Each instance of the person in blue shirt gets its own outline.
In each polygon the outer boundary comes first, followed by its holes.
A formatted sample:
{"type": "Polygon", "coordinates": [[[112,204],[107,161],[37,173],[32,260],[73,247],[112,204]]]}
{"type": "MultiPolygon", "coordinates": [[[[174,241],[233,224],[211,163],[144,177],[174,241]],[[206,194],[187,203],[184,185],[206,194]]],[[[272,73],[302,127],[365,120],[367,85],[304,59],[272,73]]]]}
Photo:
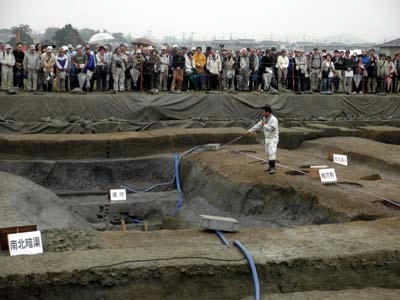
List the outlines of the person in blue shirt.
{"type": "Polygon", "coordinates": [[[85,65],[82,71],[86,73],[86,90],[89,91],[93,91],[93,83],[94,81],[93,74],[96,67],[95,55],[94,54],[91,50],[89,45],[87,45],[85,54],[84,59],[84,63],[85,65]]]}

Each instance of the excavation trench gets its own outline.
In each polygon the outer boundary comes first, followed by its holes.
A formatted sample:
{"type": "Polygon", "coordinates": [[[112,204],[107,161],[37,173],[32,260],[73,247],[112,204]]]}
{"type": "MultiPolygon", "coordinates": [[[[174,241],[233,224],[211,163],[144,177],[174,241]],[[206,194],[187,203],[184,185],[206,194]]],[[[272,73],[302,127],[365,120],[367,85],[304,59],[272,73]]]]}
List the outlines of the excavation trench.
{"type": "MultiPolygon", "coordinates": [[[[126,231],[140,230],[157,231],[161,229],[191,229],[194,234],[199,234],[199,214],[207,214],[238,218],[242,230],[251,230],[255,227],[289,227],[301,225],[340,223],[350,221],[347,215],[320,205],[318,195],[297,189],[293,186],[267,183],[237,182],[215,171],[206,163],[189,156],[182,159],[179,172],[183,194],[183,206],[176,212],[178,197],[173,179],[174,175],[174,162],[172,153],[128,159],[86,160],[64,160],[60,161],[38,160],[0,160],[0,170],[22,176],[54,192],[60,198],[64,208],[82,217],[93,227],[103,232],[96,234],[117,234],[122,230],[121,219],[125,221],[126,231]],[[169,183],[147,192],[128,193],[127,202],[110,205],[108,197],[109,189],[124,185],[132,189],[141,190],[159,183],[169,183]]],[[[129,298],[132,294],[141,299],[212,299],[240,300],[252,294],[251,277],[245,260],[232,263],[199,261],[193,260],[174,261],[161,266],[153,262],[142,265],[125,265],[88,271],[83,267],[75,271],[56,271],[44,274],[0,276],[0,299],[3,294],[9,299],[24,299],[29,295],[30,299],[114,299],[129,298]]],[[[366,253],[360,255],[331,258],[308,257],[283,261],[264,259],[269,256],[257,252],[253,252],[258,258],[259,277],[263,283],[263,293],[275,293],[314,290],[334,290],[342,288],[362,288],[368,286],[393,288],[400,284],[400,278],[392,275],[399,270],[399,253],[387,251],[366,253]],[[367,264],[371,257],[377,262],[372,266],[367,264]],[[383,277],[392,279],[386,282],[381,281],[383,277]],[[369,271],[368,276],[364,274],[366,267],[369,271]]],[[[60,252],[68,256],[76,253],[72,259],[84,263],[83,250],[103,251],[104,244],[86,234],[83,226],[80,233],[64,231],[44,231],[45,251],[50,254],[60,252]],[[82,250],[78,252],[66,250],[82,250]],[[64,246],[59,246],[61,240],[64,246]]],[[[241,255],[234,249],[225,250],[216,237],[212,242],[213,247],[218,244],[219,249],[211,249],[207,255],[224,257],[224,251],[235,258],[241,255]]],[[[110,244],[115,248],[117,261],[122,260],[126,239],[118,245],[110,244]]],[[[159,231],[160,237],[154,243],[169,238],[162,235],[169,233],[159,231]]],[[[158,249],[152,251],[155,256],[165,246],[161,241],[158,249]]],[[[126,249],[135,253],[145,247],[140,242],[136,250],[126,249]]],[[[107,264],[102,259],[94,261],[93,265],[107,264]]],[[[198,240],[211,238],[205,233],[198,240]]],[[[202,246],[198,245],[193,251],[201,251],[202,246]]],[[[184,238],[172,237],[181,243],[184,238]]],[[[264,237],[258,237],[253,241],[262,241],[264,237]]],[[[184,234],[185,230],[180,230],[177,236],[184,234]]],[[[298,177],[287,174],[289,178],[298,177]]]]}
{"type": "Polygon", "coordinates": [[[180,175],[184,201],[181,209],[176,212],[178,197],[174,181],[174,163],[172,154],[155,156],[131,159],[90,160],[38,161],[18,161],[4,160],[0,161],[0,171],[9,172],[27,178],[52,191],[61,198],[65,207],[83,217],[98,229],[105,230],[121,230],[120,219],[124,219],[128,229],[143,229],[143,222],[148,221],[148,230],[189,228],[198,226],[200,213],[238,218],[242,227],[273,227],[297,225],[335,223],[347,221],[344,215],[319,206],[317,197],[310,193],[297,191],[293,186],[237,184],[215,172],[211,172],[206,166],[187,158],[181,160],[180,175]],[[109,203],[109,190],[121,186],[128,187],[127,202],[109,203]],[[148,192],[142,190],[159,183],[167,183],[148,192]],[[130,188],[139,192],[129,192],[130,188]]]}

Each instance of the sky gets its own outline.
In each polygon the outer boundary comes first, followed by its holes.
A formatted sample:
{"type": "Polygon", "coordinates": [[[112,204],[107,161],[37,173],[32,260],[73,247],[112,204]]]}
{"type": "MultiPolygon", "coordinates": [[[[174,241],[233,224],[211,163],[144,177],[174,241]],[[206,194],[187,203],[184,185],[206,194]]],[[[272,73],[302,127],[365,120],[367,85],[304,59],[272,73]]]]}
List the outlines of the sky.
{"type": "Polygon", "coordinates": [[[301,1],[295,0],[276,1],[264,0],[249,0],[213,1],[207,0],[181,1],[151,0],[143,1],[121,0],[70,0],[66,1],[46,0],[16,0],[12,1],[0,0],[0,28],[8,28],[22,23],[29,24],[35,32],[43,31],[48,27],[61,27],[69,23],[78,28],[86,27],[113,32],[129,33],[136,37],[141,36],[150,31],[155,38],[173,35],[188,38],[193,34],[194,39],[220,39],[239,38],[270,39],[287,41],[304,40],[310,41],[328,36],[340,35],[345,39],[348,34],[364,41],[377,42],[400,37],[400,0],[363,1],[359,0],[334,0],[330,1],[306,0],[301,1]]]}

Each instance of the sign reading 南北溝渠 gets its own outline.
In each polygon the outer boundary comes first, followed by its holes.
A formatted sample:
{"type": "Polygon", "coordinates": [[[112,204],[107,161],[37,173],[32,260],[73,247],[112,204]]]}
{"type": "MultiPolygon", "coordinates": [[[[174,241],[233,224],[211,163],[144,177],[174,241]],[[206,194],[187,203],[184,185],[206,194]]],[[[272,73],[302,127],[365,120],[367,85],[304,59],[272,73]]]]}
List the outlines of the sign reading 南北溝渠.
{"type": "Polygon", "coordinates": [[[11,256],[22,255],[30,255],[43,253],[43,246],[41,236],[41,231],[30,231],[32,232],[27,232],[11,234],[8,234],[8,238],[9,252],[11,256]]]}

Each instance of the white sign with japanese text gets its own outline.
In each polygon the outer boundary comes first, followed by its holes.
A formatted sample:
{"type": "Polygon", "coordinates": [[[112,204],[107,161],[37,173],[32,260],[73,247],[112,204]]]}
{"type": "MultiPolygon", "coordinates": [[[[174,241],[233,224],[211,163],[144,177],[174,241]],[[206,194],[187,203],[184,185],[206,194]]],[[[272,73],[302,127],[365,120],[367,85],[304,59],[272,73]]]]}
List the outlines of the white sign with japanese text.
{"type": "Polygon", "coordinates": [[[336,172],[335,174],[335,169],[331,168],[327,169],[319,169],[320,178],[322,183],[330,183],[335,182],[337,181],[336,172]]]}
{"type": "Polygon", "coordinates": [[[8,234],[8,241],[10,256],[23,255],[31,255],[43,253],[43,246],[41,236],[41,231],[30,231],[32,232],[27,232],[11,234],[8,234]]]}
{"type": "Polygon", "coordinates": [[[110,200],[113,201],[125,201],[127,199],[126,194],[126,190],[124,189],[111,189],[110,192],[110,200]]]}
{"type": "Polygon", "coordinates": [[[348,164],[347,155],[333,154],[333,162],[339,164],[347,166],[348,164]]]}

